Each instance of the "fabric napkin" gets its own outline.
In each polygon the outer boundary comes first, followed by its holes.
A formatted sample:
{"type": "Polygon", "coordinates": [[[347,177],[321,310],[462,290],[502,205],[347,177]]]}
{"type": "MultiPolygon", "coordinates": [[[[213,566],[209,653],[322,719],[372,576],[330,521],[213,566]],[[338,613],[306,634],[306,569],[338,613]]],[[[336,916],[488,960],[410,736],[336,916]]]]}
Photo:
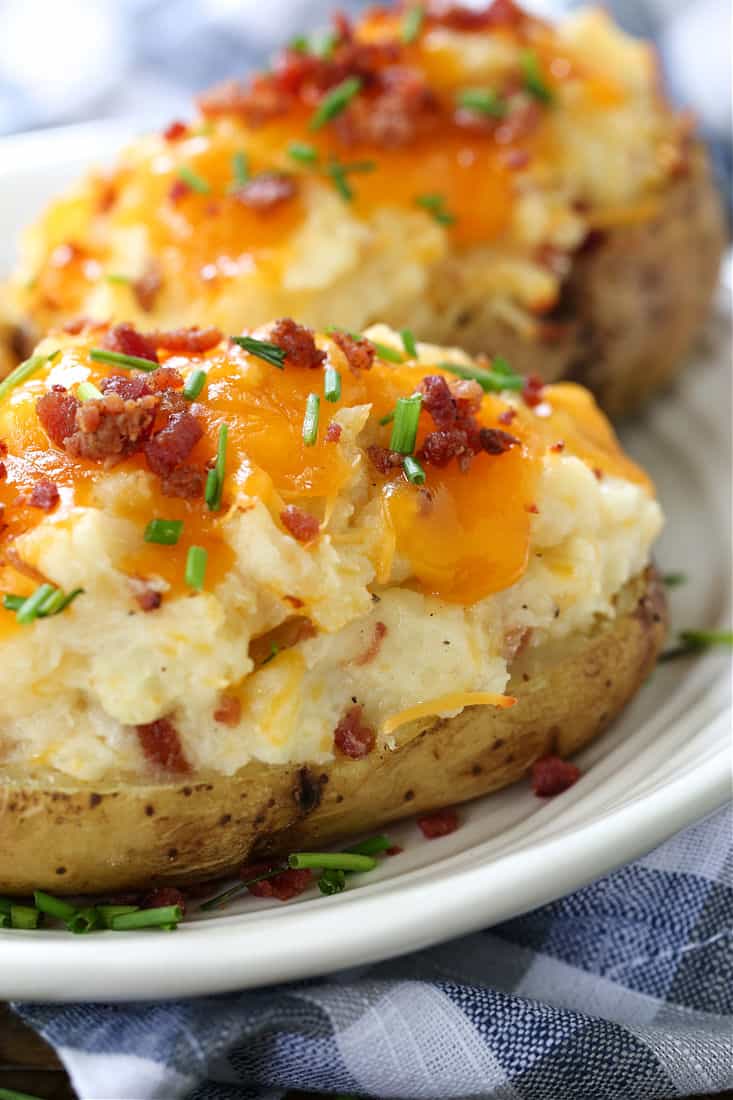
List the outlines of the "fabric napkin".
{"type": "Polygon", "coordinates": [[[733,811],[728,807],[680,834],[645,857],[552,904],[478,934],[396,960],[319,980],[191,1001],[119,1005],[13,1006],[58,1051],[82,1100],[274,1100],[290,1089],[380,1098],[522,1100],[654,1100],[733,1088],[733,811]]]}

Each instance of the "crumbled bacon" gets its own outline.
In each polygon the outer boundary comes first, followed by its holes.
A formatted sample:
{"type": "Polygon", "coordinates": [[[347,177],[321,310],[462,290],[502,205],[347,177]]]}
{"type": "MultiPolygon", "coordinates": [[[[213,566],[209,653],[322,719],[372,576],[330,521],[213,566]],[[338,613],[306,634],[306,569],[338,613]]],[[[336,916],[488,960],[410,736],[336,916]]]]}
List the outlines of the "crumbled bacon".
{"type": "Polygon", "coordinates": [[[517,415],[517,411],[514,407],[510,406],[499,414],[498,419],[499,423],[506,425],[510,425],[517,415]]]}
{"type": "Polygon", "coordinates": [[[258,76],[252,82],[251,87],[240,81],[230,80],[213,87],[198,97],[197,104],[205,118],[215,118],[230,115],[238,116],[250,125],[257,126],[287,112],[291,104],[291,97],[268,76],[258,76]]]}
{"type": "Polygon", "coordinates": [[[144,449],[148,464],[151,470],[160,477],[170,477],[174,470],[185,462],[194,447],[203,436],[203,429],[197,417],[187,408],[171,413],[165,426],[144,444],[144,449]]]}
{"type": "Polygon", "coordinates": [[[342,142],[348,145],[365,144],[387,149],[404,147],[432,130],[440,117],[439,104],[436,96],[421,73],[407,68],[391,67],[379,72],[376,93],[355,98],[335,120],[335,127],[342,142]]]}
{"type": "Polygon", "coordinates": [[[148,384],[148,376],[141,374],[139,375],[111,375],[101,380],[99,387],[104,394],[115,393],[125,400],[136,400],[144,396],[150,395],[152,391],[148,384]]]}
{"type": "Polygon", "coordinates": [[[164,496],[193,500],[201,498],[204,494],[206,479],[206,472],[201,468],[191,464],[185,463],[176,467],[170,473],[161,475],[161,490],[164,496]]]}
{"type": "Polygon", "coordinates": [[[326,358],[326,353],[317,347],[315,341],[312,330],[304,326],[298,324],[290,318],[286,318],[276,321],[270,331],[269,339],[284,351],[286,364],[293,367],[313,369],[321,367],[326,358]]]}
{"type": "Polygon", "coordinates": [[[262,213],[269,212],[295,197],[298,189],[297,182],[293,176],[285,173],[271,172],[263,172],[255,177],[232,192],[234,198],[249,208],[262,213]]]}
{"type": "Polygon", "coordinates": [[[132,290],[139,305],[146,312],[151,312],[154,308],[157,297],[162,286],[162,273],[159,265],[156,260],[151,260],[147,265],[142,275],[132,283],[132,290]]]}
{"type": "Polygon", "coordinates": [[[332,420],[329,424],[325,436],[325,442],[337,443],[340,439],[342,434],[342,426],[337,422],[332,420]]]}
{"type": "Polygon", "coordinates": [[[425,438],[418,456],[422,462],[438,467],[445,467],[454,458],[462,459],[471,457],[475,451],[470,447],[468,433],[459,426],[430,432],[425,438]]]}
{"type": "Polygon", "coordinates": [[[76,413],[80,406],[78,399],[63,387],[58,385],[53,387],[51,391],[39,398],[36,404],[37,415],[49,439],[58,447],[63,447],[66,438],[72,435],[75,430],[76,420],[76,413]]]}
{"type": "Polygon", "coordinates": [[[526,379],[522,391],[522,397],[526,405],[530,407],[535,407],[542,403],[545,385],[542,379],[536,374],[531,374],[526,379]]]}
{"type": "MultiPolygon", "coordinates": [[[[286,869],[275,875],[250,884],[248,888],[249,892],[257,897],[271,897],[284,902],[288,901],[304,892],[312,882],[312,872],[308,869],[299,870],[293,869],[286,869]]],[[[239,870],[239,877],[244,882],[265,874],[276,869],[277,864],[262,862],[246,865],[239,870]]]]}
{"type": "Polygon", "coordinates": [[[184,137],[188,132],[188,128],[186,124],[179,120],[174,120],[167,126],[162,135],[165,141],[170,142],[174,142],[184,137]]]}
{"type": "Polygon", "coordinates": [[[357,704],[349,708],[339,721],[334,731],[334,742],[336,749],[344,755],[352,759],[360,759],[368,755],[373,750],[376,743],[376,732],[362,721],[363,711],[362,706],[357,704]]]}
{"type": "Polygon", "coordinates": [[[470,8],[444,0],[433,0],[428,6],[428,17],[431,22],[456,30],[469,32],[501,27],[510,28],[520,26],[527,18],[526,13],[512,0],[495,0],[486,7],[481,9],[470,8]]]}
{"type": "Polygon", "coordinates": [[[221,331],[213,327],[202,329],[194,327],[165,331],[157,331],[150,334],[148,338],[156,347],[172,353],[191,354],[202,354],[211,350],[219,344],[223,338],[221,331]]]}
{"type": "Polygon", "coordinates": [[[531,135],[538,127],[542,118],[542,110],[535,99],[519,106],[513,107],[509,113],[494,130],[494,140],[501,145],[512,145],[531,135]]]}
{"type": "Polygon", "coordinates": [[[344,354],[351,370],[355,372],[371,369],[375,358],[376,350],[373,344],[366,338],[356,338],[344,332],[337,331],[332,334],[333,340],[344,354]]]}
{"type": "Polygon", "coordinates": [[[140,578],[134,577],[130,579],[130,583],[135,600],[141,610],[147,613],[157,610],[162,604],[162,594],[158,590],[154,588],[146,581],[140,578]]]}
{"type": "Polygon", "coordinates": [[[153,722],[136,726],[136,732],[143,752],[147,760],[152,764],[169,772],[179,774],[185,774],[190,771],[190,767],[184,755],[177,730],[169,718],[162,718],[153,722]]]}
{"type": "Polygon", "coordinates": [[[290,505],[281,511],[280,516],[281,521],[288,532],[297,540],[304,543],[310,542],[318,536],[320,529],[320,524],[314,516],[293,505],[290,505]]]}
{"type": "Polygon", "coordinates": [[[427,815],[418,818],[417,823],[426,839],[432,839],[448,835],[456,830],[460,824],[458,816],[455,810],[451,808],[444,808],[427,815]]]}
{"type": "Polygon", "coordinates": [[[457,417],[457,411],[456,402],[445,378],[439,375],[427,375],[421,381],[418,388],[423,396],[422,406],[430,415],[438,428],[449,428],[455,424],[457,417]]]}
{"type": "Polygon", "coordinates": [[[581,772],[577,766],[554,755],[548,755],[535,761],[531,771],[533,792],[539,797],[551,797],[561,793],[568,789],[580,778],[581,772]]]}
{"type": "Polygon", "coordinates": [[[374,627],[374,631],[372,639],[367,649],[352,662],[356,665],[362,666],[371,662],[378,654],[381,648],[382,643],[388,632],[388,629],[385,623],[381,621],[377,621],[374,627]]]}
{"type": "Polygon", "coordinates": [[[77,317],[65,322],[62,326],[62,331],[71,335],[78,335],[91,323],[87,317],[77,317]]]}
{"type": "Polygon", "coordinates": [[[214,712],[214,720],[219,723],[229,726],[235,726],[240,722],[242,708],[240,699],[235,696],[224,694],[220,698],[217,706],[214,712]]]}
{"type": "Polygon", "coordinates": [[[147,384],[152,392],[158,393],[162,393],[168,390],[178,390],[183,388],[185,381],[179,371],[171,367],[163,366],[147,375],[147,384]]]}
{"type": "Polygon", "coordinates": [[[56,483],[48,478],[42,477],[35,483],[26,503],[31,507],[46,511],[50,511],[54,509],[58,503],[60,498],[59,491],[56,483]]]}
{"type": "Polygon", "coordinates": [[[168,191],[168,200],[175,205],[179,203],[184,198],[193,193],[191,186],[183,179],[177,178],[172,182],[168,191]]]}
{"type": "Polygon", "coordinates": [[[0,481],[5,481],[7,478],[7,468],[5,463],[0,460],[0,481]]]}
{"type": "Polygon", "coordinates": [[[475,415],[481,407],[484,392],[480,384],[472,379],[457,379],[449,384],[450,393],[454,400],[459,418],[464,418],[475,415]]]}
{"type": "Polygon", "coordinates": [[[145,396],[135,400],[125,400],[118,393],[110,392],[101,399],[84,402],[76,410],[75,431],[64,439],[64,446],[69,454],[91,460],[116,461],[137,451],[150,435],[158,408],[159,400],[154,395],[145,396]]]}
{"type": "Polygon", "coordinates": [[[402,467],[404,462],[404,456],[398,452],[382,447],[376,445],[372,445],[367,448],[367,453],[371,462],[382,475],[387,476],[391,471],[402,467]]]}
{"type": "Polygon", "coordinates": [[[102,341],[105,348],[116,352],[148,360],[157,363],[158,361],[155,343],[147,336],[140,333],[129,323],[122,323],[114,326],[107,331],[102,341]]]}
{"type": "Polygon", "coordinates": [[[520,440],[515,436],[500,429],[486,428],[482,428],[479,433],[481,445],[483,450],[492,455],[500,455],[520,444],[520,440]]]}
{"type": "Polygon", "coordinates": [[[186,907],[186,899],[183,893],[178,889],[174,887],[160,887],[152,890],[148,893],[140,900],[139,905],[141,909],[150,909],[177,906],[185,913],[186,907]]]}

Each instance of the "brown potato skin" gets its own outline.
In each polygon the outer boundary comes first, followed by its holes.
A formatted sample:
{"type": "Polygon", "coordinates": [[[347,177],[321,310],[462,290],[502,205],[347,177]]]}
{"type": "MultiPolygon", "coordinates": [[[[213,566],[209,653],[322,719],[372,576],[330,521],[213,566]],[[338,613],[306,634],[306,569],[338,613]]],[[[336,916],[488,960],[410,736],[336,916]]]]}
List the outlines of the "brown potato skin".
{"type": "MultiPolygon", "coordinates": [[[[635,412],[652,394],[672,381],[681,368],[711,308],[727,237],[721,198],[713,181],[708,155],[701,145],[692,149],[685,173],[672,180],[659,197],[659,213],[649,221],[618,227],[592,238],[575,257],[558,306],[551,314],[538,315],[532,335],[523,336],[495,315],[492,300],[473,300],[459,254],[439,266],[426,293],[434,323],[417,329],[420,338],[443,345],[454,344],[471,353],[501,354],[518,372],[539,374],[547,383],[568,377],[590,388],[606,413],[615,417],[635,412]]],[[[406,318],[387,317],[383,319],[400,327],[406,318]]]]}
{"type": "Polygon", "coordinates": [[[274,766],[253,762],[231,778],[212,774],[169,783],[100,785],[37,784],[6,774],[0,781],[0,894],[27,894],[37,887],[56,893],[103,893],[160,884],[182,884],[222,876],[254,857],[322,845],[343,837],[373,830],[400,818],[475,798],[519,780],[537,758],[551,751],[567,758],[599,734],[632,698],[653,667],[666,632],[666,601],[661,583],[652,569],[628,583],[617,598],[617,618],[597,622],[591,631],[536,649],[515,663],[509,690],[519,700],[512,709],[469,708],[453,719],[427,720],[399,730],[397,750],[376,751],[362,761],[339,757],[326,766],[274,766]]]}

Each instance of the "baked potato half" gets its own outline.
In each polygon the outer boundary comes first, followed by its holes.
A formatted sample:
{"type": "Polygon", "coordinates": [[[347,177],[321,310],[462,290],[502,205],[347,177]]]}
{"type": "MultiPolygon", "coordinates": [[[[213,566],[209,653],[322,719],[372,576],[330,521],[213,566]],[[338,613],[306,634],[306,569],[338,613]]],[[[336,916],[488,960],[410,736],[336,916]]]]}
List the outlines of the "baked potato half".
{"type": "Polygon", "coordinates": [[[54,332],[0,389],[0,507],[0,653],[5,677],[0,702],[0,891],[99,891],[216,876],[259,854],[366,830],[414,811],[455,804],[512,782],[549,749],[564,756],[582,746],[615,716],[648,673],[664,635],[664,598],[648,565],[662,518],[649,478],[624,453],[591,396],[572,382],[546,386],[516,374],[503,359],[477,361],[459,351],[420,343],[380,325],[359,338],[339,330],[320,334],[286,319],[227,338],[214,328],[144,333],[128,324],[80,326],[74,333],[54,332]]]}
{"type": "Polygon", "coordinates": [[[653,49],[622,34],[599,9],[584,10],[555,27],[526,14],[510,0],[496,0],[480,12],[429,4],[419,25],[401,8],[372,12],[354,26],[339,16],[327,44],[300,41],[285,51],[269,74],[211,90],[200,98],[198,116],[134,143],[110,172],[95,173],[55,203],[29,231],[12,285],[15,312],[38,334],[80,316],[168,329],[195,324],[203,317],[227,331],[288,314],[321,330],[333,322],[357,332],[378,321],[412,329],[426,340],[511,357],[517,368],[550,381],[570,377],[590,387],[613,415],[631,411],[677,372],[709,308],[725,238],[722,212],[705,152],[684,118],[664,101],[653,49]]]}

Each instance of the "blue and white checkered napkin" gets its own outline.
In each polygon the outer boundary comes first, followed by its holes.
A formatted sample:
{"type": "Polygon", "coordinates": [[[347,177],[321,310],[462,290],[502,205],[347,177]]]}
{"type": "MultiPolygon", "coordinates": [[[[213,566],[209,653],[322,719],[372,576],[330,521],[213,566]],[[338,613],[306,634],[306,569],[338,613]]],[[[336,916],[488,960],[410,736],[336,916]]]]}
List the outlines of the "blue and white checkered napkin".
{"type": "Polygon", "coordinates": [[[644,858],[555,903],[487,931],[401,959],[317,981],[189,1002],[61,1007],[14,1006],[59,1052],[82,1100],[274,1100],[289,1089],[385,1098],[485,1098],[489,1100],[659,1100],[696,1093],[711,1094],[733,1086],[733,813],[728,808],[685,831],[644,858]]]}

